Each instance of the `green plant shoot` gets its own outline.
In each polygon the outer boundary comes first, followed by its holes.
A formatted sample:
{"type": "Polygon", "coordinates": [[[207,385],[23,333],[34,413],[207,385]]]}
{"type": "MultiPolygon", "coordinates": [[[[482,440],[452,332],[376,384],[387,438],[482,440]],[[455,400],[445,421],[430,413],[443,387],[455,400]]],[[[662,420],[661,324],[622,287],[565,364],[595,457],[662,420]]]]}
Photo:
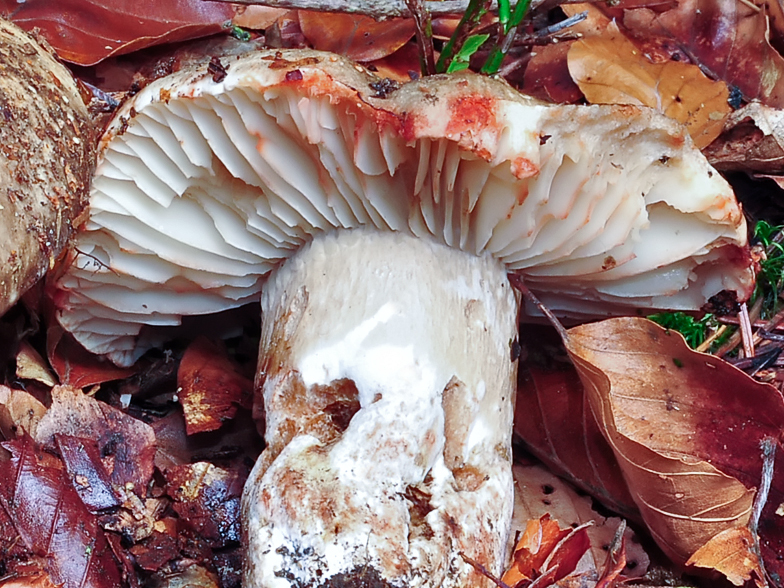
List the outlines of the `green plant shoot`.
{"type": "Polygon", "coordinates": [[[470,35],[465,41],[460,49],[451,61],[446,73],[451,73],[467,69],[472,55],[489,39],[490,34],[470,35]]]}

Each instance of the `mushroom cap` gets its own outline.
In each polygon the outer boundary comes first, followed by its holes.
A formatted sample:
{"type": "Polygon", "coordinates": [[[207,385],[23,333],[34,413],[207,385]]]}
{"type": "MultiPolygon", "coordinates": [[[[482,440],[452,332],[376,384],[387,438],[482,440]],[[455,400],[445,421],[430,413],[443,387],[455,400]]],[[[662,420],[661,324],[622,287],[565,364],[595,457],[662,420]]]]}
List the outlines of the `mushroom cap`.
{"type": "Polygon", "coordinates": [[[87,207],[89,182],[93,171],[94,161],[88,114],[71,73],[30,36],[13,24],[0,19],[0,166],[0,316],[16,302],[21,295],[51,268],[70,238],[75,220],[87,207]]]}
{"type": "Polygon", "coordinates": [[[66,269],[56,285],[60,322],[88,349],[130,365],[153,341],[141,328],[180,324],[183,316],[218,312],[256,300],[266,276],[316,233],[367,226],[425,236],[477,255],[489,253],[526,278],[527,285],[557,312],[597,316],[656,309],[698,309],[712,296],[726,289],[745,300],[753,288],[753,270],[747,248],[745,220],[728,184],[713,170],[679,124],[649,109],[633,106],[550,106],[521,95],[503,82],[468,73],[426,78],[395,89],[352,62],[331,54],[302,50],[260,52],[224,59],[222,71],[204,63],[151,83],[121,108],[103,137],[91,196],[91,210],[66,269]]]}

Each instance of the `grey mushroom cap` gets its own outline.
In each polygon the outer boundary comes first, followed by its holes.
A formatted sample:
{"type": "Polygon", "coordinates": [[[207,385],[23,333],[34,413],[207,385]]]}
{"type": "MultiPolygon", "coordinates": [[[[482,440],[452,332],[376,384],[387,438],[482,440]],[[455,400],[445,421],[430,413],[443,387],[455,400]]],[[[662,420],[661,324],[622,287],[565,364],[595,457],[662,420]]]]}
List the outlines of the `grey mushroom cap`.
{"type": "Polygon", "coordinates": [[[86,210],[94,160],[88,113],[71,73],[32,37],[11,23],[0,19],[0,165],[0,314],[4,313],[31,286],[51,269],[69,241],[77,218],[86,210]]]}

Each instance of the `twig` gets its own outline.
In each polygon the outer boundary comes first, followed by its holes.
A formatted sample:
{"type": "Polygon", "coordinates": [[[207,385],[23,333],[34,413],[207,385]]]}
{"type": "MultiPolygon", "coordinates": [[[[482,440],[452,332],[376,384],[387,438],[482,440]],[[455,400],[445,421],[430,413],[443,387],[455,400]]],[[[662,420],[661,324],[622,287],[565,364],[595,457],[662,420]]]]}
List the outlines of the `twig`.
{"type": "Polygon", "coordinates": [[[419,54],[422,76],[434,75],[436,72],[432,34],[432,25],[430,13],[425,6],[424,0],[405,0],[407,6],[412,13],[416,28],[416,37],[419,50],[419,54]]]}
{"type": "Polygon", "coordinates": [[[754,541],[752,548],[758,559],[759,565],[766,579],[769,578],[761,553],[759,542],[758,529],[760,519],[766,503],[774,474],[775,459],[777,444],[775,438],[771,437],[764,437],[760,442],[760,448],[762,451],[762,472],[760,486],[756,494],[748,526],[754,541]]]}
{"type": "Polygon", "coordinates": [[[508,277],[510,284],[522,294],[525,299],[537,307],[556,329],[565,343],[569,338],[568,333],[555,315],[530,291],[524,283],[522,278],[518,274],[509,273],[508,277]]]}
{"type": "Polygon", "coordinates": [[[751,328],[751,322],[749,316],[748,308],[745,302],[741,304],[740,311],[738,315],[742,340],[745,357],[749,358],[753,358],[755,354],[752,329],[751,328]]]}
{"type": "Polygon", "coordinates": [[[459,554],[464,560],[476,570],[483,575],[493,582],[498,588],[511,588],[507,585],[501,579],[497,578],[491,573],[481,564],[477,562],[460,551],[459,554]]]}
{"type": "MultiPolygon", "coordinates": [[[[278,8],[311,10],[321,12],[335,12],[367,15],[378,20],[399,17],[411,17],[412,15],[404,0],[208,0],[213,1],[266,6],[278,8]]],[[[429,0],[424,2],[425,7],[432,16],[463,15],[468,7],[469,0],[429,0]]],[[[532,10],[549,2],[549,0],[532,0],[532,10]]],[[[560,0],[559,4],[577,4],[587,0],[560,0]]],[[[498,13],[498,1],[493,1],[489,12],[498,13]]],[[[599,0],[588,0],[593,3],[599,0]]]]}

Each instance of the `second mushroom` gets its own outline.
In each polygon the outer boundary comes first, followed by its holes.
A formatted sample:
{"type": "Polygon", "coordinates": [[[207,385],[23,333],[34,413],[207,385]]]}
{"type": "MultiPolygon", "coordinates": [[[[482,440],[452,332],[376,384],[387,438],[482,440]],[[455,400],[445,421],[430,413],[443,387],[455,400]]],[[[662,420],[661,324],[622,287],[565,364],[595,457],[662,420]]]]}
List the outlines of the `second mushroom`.
{"type": "Polygon", "coordinates": [[[247,542],[246,586],[490,586],[468,558],[499,575],[505,563],[512,506],[511,441],[518,303],[506,275],[516,271],[554,310],[582,317],[663,308],[696,309],[722,290],[744,300],[753,284],[743,218],[729,186],[709,165],[677,124],[649,110],[632,107],[546,106],[521,95],[501,82],[471,75],[438,76],[394,89],[343,58],[316,52],[283,50],[224,59],[225,76],[213,77],[205,64],[153,82],[123,107],[103,138],[90,211],[67,269],[56,284],[60,321],[85,347],[127,366],[186,315],[215,313],[261,298],[263,318],[255,405],[268,444],[247,482],[243,500],[244,535],[247,542]]]}

